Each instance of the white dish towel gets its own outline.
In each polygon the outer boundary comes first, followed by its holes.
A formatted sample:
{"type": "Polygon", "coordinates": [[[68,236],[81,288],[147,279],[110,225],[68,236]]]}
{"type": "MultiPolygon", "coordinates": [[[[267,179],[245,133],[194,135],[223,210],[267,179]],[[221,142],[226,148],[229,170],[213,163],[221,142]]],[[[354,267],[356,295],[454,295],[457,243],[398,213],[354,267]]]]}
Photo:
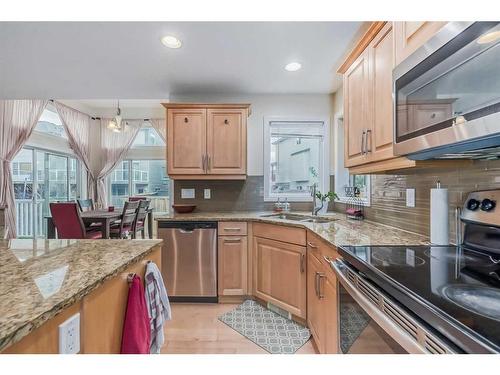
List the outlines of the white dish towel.
{"type": "Polygon", "coordinates": [[[151,338],[150,351],[151,354],[159,354],[160,350],[164,343],[164,335],[163,328],[164,324],[167,320],[171,320],[171,309],[165,285],[160,271],[155,263],[150,261],[146,264],[145,283],[145,292],[146,304],[150,319],[151,338]]]}

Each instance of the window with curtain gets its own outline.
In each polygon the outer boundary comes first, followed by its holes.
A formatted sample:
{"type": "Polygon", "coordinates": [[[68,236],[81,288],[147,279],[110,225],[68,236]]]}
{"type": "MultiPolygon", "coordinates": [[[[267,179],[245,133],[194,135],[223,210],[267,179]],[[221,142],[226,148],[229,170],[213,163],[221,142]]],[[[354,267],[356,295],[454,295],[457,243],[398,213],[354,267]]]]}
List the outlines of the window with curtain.
{"type": "Polygon", "coordinates": [[[292,201],[308,201],[312,200],[310,193],[311,186],[316,185],[318,191],[326,192],[329,188],[328,161],[328,126],[325,120],[306,120],[266,119],[265,124],[264,161],[264,178],[265,200],[272,201],[283,198],[292,201]]]}
{"type": "Polygon", "coordinates": [[[165,147],[165,143],[155,129],[150,124],[146,122],[141,128],[133,142],[131,147],[135,148],[142,147],[150,147],[152,146],[165,147]]]}

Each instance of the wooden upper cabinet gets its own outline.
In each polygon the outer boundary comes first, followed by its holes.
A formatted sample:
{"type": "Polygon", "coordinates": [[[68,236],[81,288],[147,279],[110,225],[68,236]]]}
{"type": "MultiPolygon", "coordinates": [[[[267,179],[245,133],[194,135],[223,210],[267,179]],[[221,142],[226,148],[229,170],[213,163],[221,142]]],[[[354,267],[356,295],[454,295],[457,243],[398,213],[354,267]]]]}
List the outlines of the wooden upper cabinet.
{"type": "Polygon", "coordinates": [[[370,52],[370,71],[372,87],[371,95],[372,99],[372,126],[371,131],[367,138],[368,157],[370,162],[393,158],[393,111],[392,88],[392,72],[394,65],[393,42],[393,28],[391,23],[387,23],[370,44],[369,48],[370,52]]]}
{"type": "Polygon", "coordinates": [[[208,174],[246,174],[247,145],[246,138],[246,111],[237,109],[208,109],[208,120],[207,134],[208,174]]]}
{"type": "Polygon", "coordinates": [[[169,177],[173,179],[245,179],[247,166],[247,131],[246,127],[250,104],[204,104],[166,103],[167,115],[167,164],[169,177]]]}
{"type": "Polygon", "coordinates": [[[345,145],[345,165],[348,167],[354,165],[362,164],[367,162],[367,158],[364,152],[366,132],[371,127],[369,122],[370,112],[369,92],[370,88],[369,70],[370,64],[369,55],[369,51],[365,50],[353,63],[344,74],[344,103],[345,145]]]}
{"type": "Polygon", "coordinates": [[[393,22],[395,34],[395,56],[396,64],[400,63],[426,42],[440,30],[447,22],[414,21],[402,21],[398,22],[393,22]]]}
{"type": "Polygon", "coordinates": [[[168,111],[167,118],[167,153],[168,175],[185,174],[205,174],[204,159],[206,152],[206,109],[173,109],[168,111]]]}

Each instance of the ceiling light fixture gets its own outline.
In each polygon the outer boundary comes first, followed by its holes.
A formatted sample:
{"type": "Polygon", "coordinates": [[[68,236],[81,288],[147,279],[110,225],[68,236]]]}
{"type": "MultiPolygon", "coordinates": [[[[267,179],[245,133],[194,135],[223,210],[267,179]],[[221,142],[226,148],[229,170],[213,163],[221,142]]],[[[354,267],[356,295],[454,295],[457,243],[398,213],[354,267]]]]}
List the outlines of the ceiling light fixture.
{"type": "Polygon", "coordinates": [[[169,35],[162,37],[161,40],[162,44],[166,46],[167,47],[174,49],[180,48],[182,46],[182,42],[177,38],[173,36],[169,35]]]}
{"type": "Polygon", "coordinates": [[[109,121],[108,125],[108,129],[109,129],[115,132],[120,132],[122,129],[122,123],[121,110],[119,105],[119,101],[118,99],[117,109],[117,113],[115,117],[109,121]]]}
{"type": "Polygon", "coordinates": [[[500,30],[497,31],[489,32],[485,34],[482,35],[477,41],[477,43],[481,44],[485,44],[494,42],[500,39],[500,30]]]}
{"type": "Polygon", "coordinates": [[[285,66],[285,70],[292,72],[300,70],[302,66],[300,63],[296,62],[291,62],[285,66]]]}

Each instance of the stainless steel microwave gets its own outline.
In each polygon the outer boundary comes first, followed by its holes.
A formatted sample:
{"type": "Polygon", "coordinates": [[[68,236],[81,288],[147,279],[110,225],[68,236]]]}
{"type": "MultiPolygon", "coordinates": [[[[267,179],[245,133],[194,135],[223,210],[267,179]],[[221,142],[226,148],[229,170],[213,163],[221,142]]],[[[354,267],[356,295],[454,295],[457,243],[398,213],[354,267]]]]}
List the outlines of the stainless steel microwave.
{"type": "Polygon", "coordinates": [[[441,158],[466,158],[470,159],[495,158],[500,157],[500,22],[450,22],[440,30],[437,34],[400,64],[393,70],[394,130],[394,150],[397,155],[405,155],[411,159],[418,160],[441,158]]]}

